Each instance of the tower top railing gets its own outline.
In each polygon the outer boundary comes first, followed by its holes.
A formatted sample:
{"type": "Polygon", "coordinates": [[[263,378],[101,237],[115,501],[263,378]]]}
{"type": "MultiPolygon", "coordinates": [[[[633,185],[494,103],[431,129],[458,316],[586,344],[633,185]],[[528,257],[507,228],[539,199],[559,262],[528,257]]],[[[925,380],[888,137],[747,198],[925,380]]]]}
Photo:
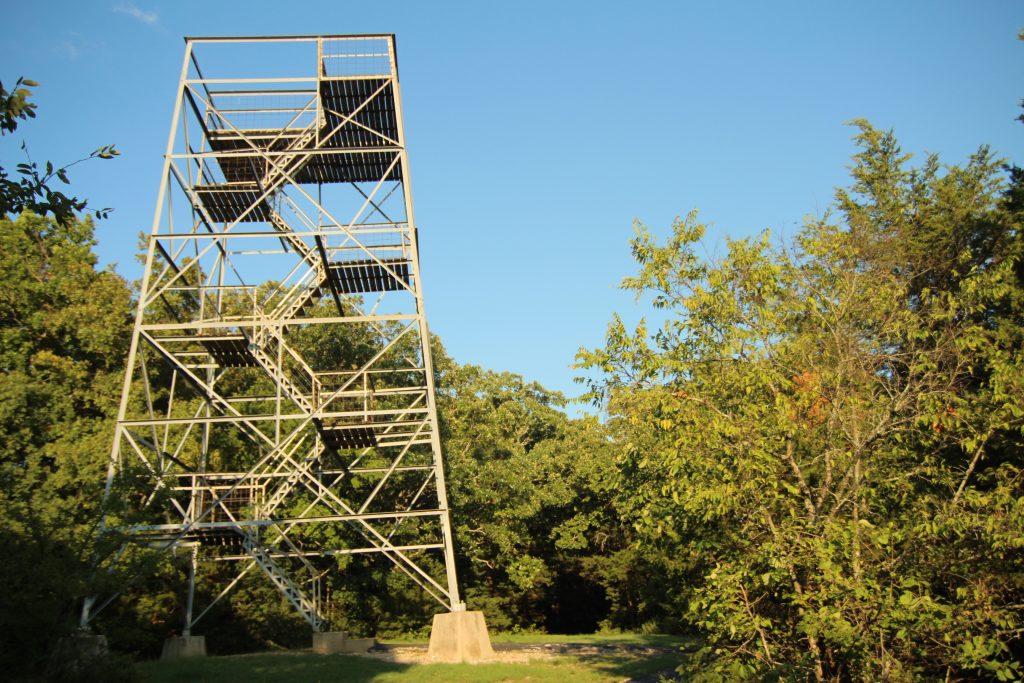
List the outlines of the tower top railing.
{"type": "MultiPolygon", "coordinates": [[[[398,76],[394,34],[361,34],[357,35],[324,35],[273,37],[185,37],[189,62],[183,83],[190,107],[200,120],[204,131],[221,131],[229,135],[238,131],[274,131],[281,133],[259,142],[261,146],[273,150],[286,145],[292,136],[299,135],[312,124],[323,125],[325,121],[324,99],[332,100],[336,108],[351,100],[360,100],[386,83],[395,83],[398,76]]],[[[362,115],[370,115],[372,108],[362,115]]]]}
{"type": "Polygon", "coordinates": [[[246,82],[287,82],[293,79],[297,82],[327,78],[397,78],[397,64],[394,34],[354,34],[350,35],[328,35],[221,37],[185,37],[194,67],[188,80],[203,83],[246,82]],[[245,78],[245,73],[255,71],[260,74],[257,78],[245,78]],[[267,69],[271,64],[279,73],[269,74],[267,69]]]}

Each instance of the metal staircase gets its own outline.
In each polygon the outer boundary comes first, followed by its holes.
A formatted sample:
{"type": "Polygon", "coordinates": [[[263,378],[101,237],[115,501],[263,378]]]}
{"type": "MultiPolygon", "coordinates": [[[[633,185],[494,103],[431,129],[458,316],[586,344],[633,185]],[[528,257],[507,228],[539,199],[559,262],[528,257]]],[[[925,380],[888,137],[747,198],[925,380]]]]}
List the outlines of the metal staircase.
{"type": "Polygon", "coordinates": [[[252,557],[256,564],[285,597],[294,608],[302,615],[315,631],[320,631],[325,624],[317,602],[308,596],[273,559],[266,549],[261,545],[255,537],[244,532],[242,545],[245,552],[252,557]]]}

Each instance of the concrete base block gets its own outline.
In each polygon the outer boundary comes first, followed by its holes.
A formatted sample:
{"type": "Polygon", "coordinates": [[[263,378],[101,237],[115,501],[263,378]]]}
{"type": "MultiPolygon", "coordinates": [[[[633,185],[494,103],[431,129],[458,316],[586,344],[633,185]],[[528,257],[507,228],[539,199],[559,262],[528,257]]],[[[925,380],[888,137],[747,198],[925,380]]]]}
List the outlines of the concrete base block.
{"type": "Polygon", "coordinates": [[[183,657],[201,657],[206,656],[205,636],[180,636],[167,638],[164,643],[161,658],[165,660],[183,657]]]}
{"type": "Polygon", "coordinates": [[[319,654],[332,654],[344,651],[344,646],[347,639],[347,632],[341,631],[335,632],[315,632],[312,634],[313,652],[319,654]]]}
{"type": "Polygon", "coordinates": [[[72,636],[61,638],[57,641],[53,654],[55,658],[77,661],[102,656],[108,652],[107,639],[104,635],[82,634],[77,634],[72,636]]]}
{"type": "Polygon", "coordinates": [[[107,641],[105,636],[81,632],[74,635],[60,638],[53,644],[45,669],[45,680],[84,680],[89,677],[83,674],[90,670],[94,663],[101,661],[108,653],[107,641]]]}
{"type": "Polygon", "coordinates": [[[313,632],[313,651],[318,654],[359,653],[365,653],[371,648],[377,646],[376,638],[348,638],[347,632],[338,631],[336,632],[313,632]]]}
{"type": "Polygon", "coordinates": [[[428,659],[433,662],[454,663],[473,663],[493,660],[495,656],[489,638],[483,613],[478,611],[463,611],[434,615],[432,629],[428,651],[428,659]]]}

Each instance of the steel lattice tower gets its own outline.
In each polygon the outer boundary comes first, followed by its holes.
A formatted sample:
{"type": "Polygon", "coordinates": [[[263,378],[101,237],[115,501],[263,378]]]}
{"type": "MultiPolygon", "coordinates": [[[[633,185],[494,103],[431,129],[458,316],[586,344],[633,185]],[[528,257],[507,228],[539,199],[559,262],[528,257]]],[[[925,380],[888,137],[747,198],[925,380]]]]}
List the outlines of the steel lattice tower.
{"type": "MultiPolygon", "coordinates": [[[[235,562],[234,577],[212,601],[220,600],[248,571],[261,571],[317,632],[327,629],[320,585],[325,572],[337,569],[337,555],[381,553],[449,611],[464,609],[458,593],[436,411],[434,381],[410,186],[393,35],[268,37],[264,38],[188,38],[145,266],[107,479],[104,529],[126,537],[126,548],[192,554],[185,629],[186,635],[213,604],[193,605],[196,576],[208,562],[235,562]]],[[[83,627],[113,598],[99,597],[85,602],[83,627]]]]}

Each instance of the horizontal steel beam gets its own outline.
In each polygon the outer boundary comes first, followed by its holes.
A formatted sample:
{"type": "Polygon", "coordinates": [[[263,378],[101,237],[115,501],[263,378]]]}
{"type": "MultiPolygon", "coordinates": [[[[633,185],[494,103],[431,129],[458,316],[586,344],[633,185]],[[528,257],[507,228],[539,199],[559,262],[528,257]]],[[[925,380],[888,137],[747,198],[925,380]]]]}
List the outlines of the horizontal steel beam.
{"type": "Polygon", "coordinates": [[[252,520],[242,520],[222,522],[195,522],[185,521],[179,524],[137,525],[122,528],[125,533],[168,532],[176,535],[195,530],[213,529],[260,528],[281,525],[292,525],[397,519],[435,517],[439,517],[445,514],[445,510],[426,510],[354,513],[342,515],[310,516],[252,520]]]}
{"type": "Polygon", "coordinates": [[[332,41],[351,41],[372,40],[376,39],[387,40],[393,43],[395,39],[395,33],[369,33],[365,34],[303,34],[283,36],[278,35],[248,36],[184,36],[184,42],[198,44],[207,43],[244,43],[249,42],[262,43],[301,42],[332,41]]]}
{"type": "MultiPolygon", "coordinates": [[[[444,549],[444,544],[436,544],[426,544],[380,547],[373,547],[301,552],[269,552],[268,555],[275,559],[282,558],[336,556],[393,552],[406,552],[444,549]]],[[[215,561],[237,561],[252,560],[250,555],[221,555],[211,558],[215,561]]],[[[190,543],[180,545],[192,545],[190,543]]]]}
{"type": "Polygon", "coordinates": [[[138,328],[147,331],[196,329],[251,328],[261,328],[266,326],[268,322],[277,325],[296,325],[342,323],[370,323],[390,321],[413,321],[421,318],[421,314],[380,314],[376,315],[317,317],[294,319],[277,319],[269,318],[265,321],[260,321],[249,318],[243,319],[231,317],[220,320],[210,320],[186,323],[143,323],[138,328]]]}

